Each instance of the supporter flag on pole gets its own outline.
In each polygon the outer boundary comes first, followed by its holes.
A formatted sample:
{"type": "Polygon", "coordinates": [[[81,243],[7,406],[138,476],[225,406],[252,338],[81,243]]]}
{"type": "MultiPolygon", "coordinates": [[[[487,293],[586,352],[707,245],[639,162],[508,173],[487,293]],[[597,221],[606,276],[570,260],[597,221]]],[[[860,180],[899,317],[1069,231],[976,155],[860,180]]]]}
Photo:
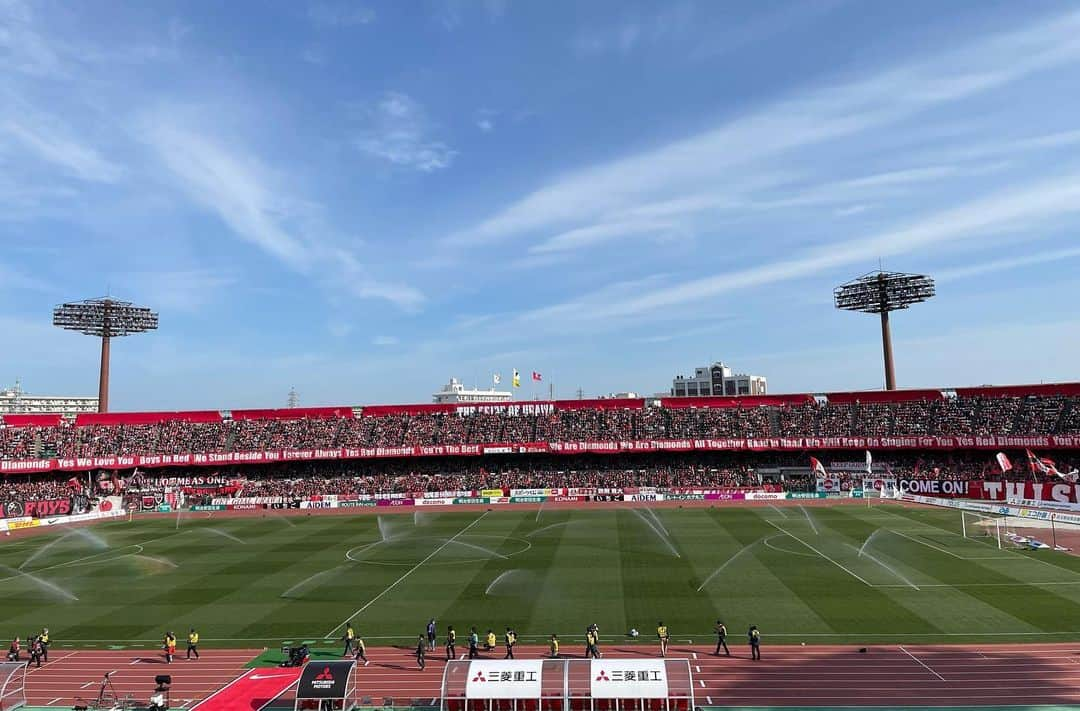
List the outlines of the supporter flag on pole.
{"type": "Polygon", "coordinates": [[[515,388],[519,388],[521,384],[520,381],[520,375],[518,371],[514,368],[512,375],[512,386],[515,388]]]}
{"type": "Polygon", "coordinates": [[[532,379],[534,382],[538,382],[542,381],[542,376],[539,372],[535,371],[532,371],[532,379]]]}
{"type": "Polygon", "coordinates": [[[492,377],[493,377],[493,384],[496,386],[500,384],[501,382],[501,375],[498,373],[494,373],[492,377]]]}
{"type": "Polygon", "coordinates": [[[1072,483],[1076,483],[1080,477],[1080,470],[1075,469],[1067,473],[1064,473],[1057,469],[1055,462],[1048,458],[1039,458],[1029,450],[1025,450],[1029,460],[1030,469],[1033,473],[1037,472],[1045,475],[1057,477],[1072,483]]]}
{"type": "Polygon", "coordinates": [[[810,460],[812,471],[815,475],[827,476],[827,472],[821,462],[817,459],[813,457],[810,457],[810,460]]]}
{"type": "Polygon", "coordinates": [[[869,474],[872,472],[872,457],[871,453],[868,449],[865,453],[866,473],[869,474]]]}
{"type": "Polygon", "coordinates": [[[1003,452],[999,452],[996,456],[996,460],[1003,473],[1007,472],[1012,470],[1013,466],[1011,462],[1008,458],[1003,452]]]}

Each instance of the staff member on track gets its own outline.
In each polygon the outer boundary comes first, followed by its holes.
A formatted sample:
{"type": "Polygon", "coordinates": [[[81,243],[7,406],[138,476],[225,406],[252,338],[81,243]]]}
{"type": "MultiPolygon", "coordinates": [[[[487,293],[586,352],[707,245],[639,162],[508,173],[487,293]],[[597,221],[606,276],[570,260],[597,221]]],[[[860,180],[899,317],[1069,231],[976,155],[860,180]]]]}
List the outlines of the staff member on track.
{"type": "Polygon", "coordinates": [[[198,661],[199,657],[199,653],[197,649],[197,646],[199,642],[199,635],[195,628],[191,628],[189,632],[187,646],[186,659],[190,660],[193,654],[198,661]]]}

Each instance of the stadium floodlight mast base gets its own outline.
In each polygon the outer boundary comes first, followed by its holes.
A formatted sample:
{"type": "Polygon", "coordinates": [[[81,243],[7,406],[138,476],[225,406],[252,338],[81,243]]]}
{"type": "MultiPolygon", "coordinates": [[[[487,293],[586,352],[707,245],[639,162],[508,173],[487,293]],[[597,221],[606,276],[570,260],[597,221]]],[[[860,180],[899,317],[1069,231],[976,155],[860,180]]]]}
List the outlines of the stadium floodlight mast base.
{"type": "Polygon", "coordinates": [[[896,382],[889,316],[891,312],[908,308],[912,305],[926,301],[935,296],[935,286],[932,278],[924,275],[880,271],[861,276],[834,289],[834,302],[837,309],[867,313],[880,314],[885,374],[885,386],[887,390],[896,390],[896,382]]]}
{"type": "Polygon", "coordinates": [[[156,330],[158,326],[158,314],[147,307],[107,297],[61,304],[55,307],[53,313],[53,326],[101,338],[101,353],[99,379],[98,412],[103,413],[108,411],[108,404],[111,339],[156,330]]]}

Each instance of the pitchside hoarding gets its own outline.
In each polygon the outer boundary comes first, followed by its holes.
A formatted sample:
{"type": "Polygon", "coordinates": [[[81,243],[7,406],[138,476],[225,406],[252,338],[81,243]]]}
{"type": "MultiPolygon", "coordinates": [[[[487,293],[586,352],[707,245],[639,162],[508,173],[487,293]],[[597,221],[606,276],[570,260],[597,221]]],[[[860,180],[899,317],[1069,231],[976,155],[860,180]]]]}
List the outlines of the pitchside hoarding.
{"type": "Polygon", "coordinates": [[[592,659],[591,664],[591,694],[592,698],[613,699],[617,698],[630,699],[650,699],[667,698],[669,689],[665,662],[661,659],[628,660],[624,659],[592,659]]]}
{"type": "Polygon", "coordinates": [[[473,660],[469,667],[466,685],[466,697],[470,699],[539,699],[541,695],[542,660],[473,660]]]}

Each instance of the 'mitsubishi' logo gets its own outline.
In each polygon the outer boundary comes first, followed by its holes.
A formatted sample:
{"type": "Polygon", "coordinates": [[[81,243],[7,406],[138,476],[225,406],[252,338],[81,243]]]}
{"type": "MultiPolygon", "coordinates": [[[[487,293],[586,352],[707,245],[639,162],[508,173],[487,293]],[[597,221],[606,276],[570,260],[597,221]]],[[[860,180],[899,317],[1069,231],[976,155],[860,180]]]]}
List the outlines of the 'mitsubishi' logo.
{"type": "Polygon", "coordinates": [[[312,682],[312,688],[321,691],[332,689],[335,684],[335,677],[329,666],[326,666],[320,673],[315,676],[312,682]]]}
{"type": "Polygon", "coordinates": [[[610,675],[604,670],[600,670],[595,681],[609,681],[613,682],[630,681],[646,682],[651,681],[660,682],[664,680],[661,671],[657,670],[613,670],[610,675]]]}
{"type": "Polygon", "coordinates": [[[475,676],[471,679],[471,683],[484,683],[489,682],[512,683],[525,683],[537,681],[537,671],[489,671],[486,677],[484,670],[477,670],[475,676]]]}

